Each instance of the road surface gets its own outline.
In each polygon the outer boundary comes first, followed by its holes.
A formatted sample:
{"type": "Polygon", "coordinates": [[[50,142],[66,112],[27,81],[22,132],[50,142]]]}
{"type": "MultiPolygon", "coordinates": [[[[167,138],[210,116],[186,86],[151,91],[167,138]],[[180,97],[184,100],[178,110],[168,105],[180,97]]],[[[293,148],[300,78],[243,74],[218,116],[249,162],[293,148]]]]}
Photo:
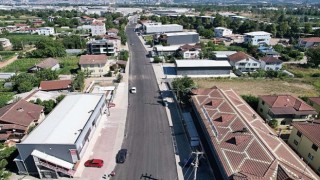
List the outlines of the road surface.
{"type": "Polygon", "coordinates": [[[132,28],[136,26],[133,24],[127,26],[126,33],[127,33],[131,59],[130,63],[129,88],[134,86],[137,90],[137,94],[129,94],[129,100],[125,138],[122,147],[128,149],[128,155],[125,164],[118,164],[115,169],[116,176],[111,179],[123,180],[128,179],[134,180],[139,179],[152,179],[173,180],[177,179],[177,171],[175,163],[174,152],[172,144],[171,133],[166,113],[159,96],[159,90],[152,66],[146,56],[146,52],[138,37],[132,28]]]}

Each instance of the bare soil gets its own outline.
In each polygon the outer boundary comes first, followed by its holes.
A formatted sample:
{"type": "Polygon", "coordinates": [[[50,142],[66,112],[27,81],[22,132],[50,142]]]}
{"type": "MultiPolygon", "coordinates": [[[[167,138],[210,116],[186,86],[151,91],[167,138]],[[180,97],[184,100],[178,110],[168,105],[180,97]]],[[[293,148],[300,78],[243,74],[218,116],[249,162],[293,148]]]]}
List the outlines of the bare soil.
{"type": "Polygon", "coordinates": [[[310,84],[293,82],[289,82],[282,80],[258,79],[222,79],[206,78],[204,79],[193,79],[197,84],[199,88],[209,88],[213,86],[216,86],[222,89],[232,89],[236,92],[241,95],[253,95],[257,96],[260,95],[283,94],[288,94],[296,96],[319,96],[319,92],[310,84]]]}

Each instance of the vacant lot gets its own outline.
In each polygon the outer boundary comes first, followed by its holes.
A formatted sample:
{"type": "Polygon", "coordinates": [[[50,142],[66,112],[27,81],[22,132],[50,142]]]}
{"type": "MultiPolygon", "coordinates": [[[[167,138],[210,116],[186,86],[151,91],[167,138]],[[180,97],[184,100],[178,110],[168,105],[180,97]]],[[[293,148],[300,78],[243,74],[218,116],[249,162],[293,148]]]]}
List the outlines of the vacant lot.
{"type": "Polygon", "coordinates": [[[197,84],[200,88],[208,88],[214,86],[216,86],[222,89],[232,89],[236,92],[241,95],[253,95],[257,96],[259,95],[282,94],[289,94],[297,96],[318,96],[319,92],[315,89],[313,85],[292,80],[285,81],[285,80],[258,79],[239,79],[235,78],[231,79],[221,79],[207,78],[205,79],[194,79],[197,84]]]}

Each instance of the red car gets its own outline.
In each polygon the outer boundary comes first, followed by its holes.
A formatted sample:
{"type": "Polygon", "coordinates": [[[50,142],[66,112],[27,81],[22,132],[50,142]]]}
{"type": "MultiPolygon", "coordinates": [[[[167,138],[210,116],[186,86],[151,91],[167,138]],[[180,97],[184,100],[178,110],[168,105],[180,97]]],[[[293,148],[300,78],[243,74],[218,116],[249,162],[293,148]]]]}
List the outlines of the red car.
{"type": "Polygon", "coordinates": [[[92,160],[87,160],[84,165],[86,166],[84,167],[96,167],[101,168],[102,167],[104,163],[103,160],[99,159],[90,159],[92,160]]]}

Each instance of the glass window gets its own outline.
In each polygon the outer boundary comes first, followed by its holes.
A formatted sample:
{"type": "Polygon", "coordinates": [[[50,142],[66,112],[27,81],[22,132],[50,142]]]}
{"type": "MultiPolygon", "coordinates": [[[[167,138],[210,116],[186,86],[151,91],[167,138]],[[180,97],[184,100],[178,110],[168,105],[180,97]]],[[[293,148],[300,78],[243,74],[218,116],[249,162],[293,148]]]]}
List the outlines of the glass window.
{"type": "Polygon", "coordinates": [[[297,145],[298,145],[298,141],[294,140],[294,144],[297,145]]]}
{"type": "Polygon", "coordinates": [[[308,155],[309,160],[313,160],[314,156],[310,153],[308,155]]]}
{"type": "Polygon", "coordinates": [[[297,136],[301,137],[302,135],[300,131],[298,131],[297,134],[297,136]]]}
{"type": "Polygon", "coordinates": [[[257,63],[253,63],[253,66],[257,66],[257,63]]]}
{"type": "Polygon", "coordinates": [[[317,145],[313,144],[312,147],[313,150],[316,151],[317,151],[318,147],[317,145]]]}
{"type": "Polygon", "coordinates": [[[264,103],[266,102],[262,101],[262,105],[266,104],[264,103]]]}

